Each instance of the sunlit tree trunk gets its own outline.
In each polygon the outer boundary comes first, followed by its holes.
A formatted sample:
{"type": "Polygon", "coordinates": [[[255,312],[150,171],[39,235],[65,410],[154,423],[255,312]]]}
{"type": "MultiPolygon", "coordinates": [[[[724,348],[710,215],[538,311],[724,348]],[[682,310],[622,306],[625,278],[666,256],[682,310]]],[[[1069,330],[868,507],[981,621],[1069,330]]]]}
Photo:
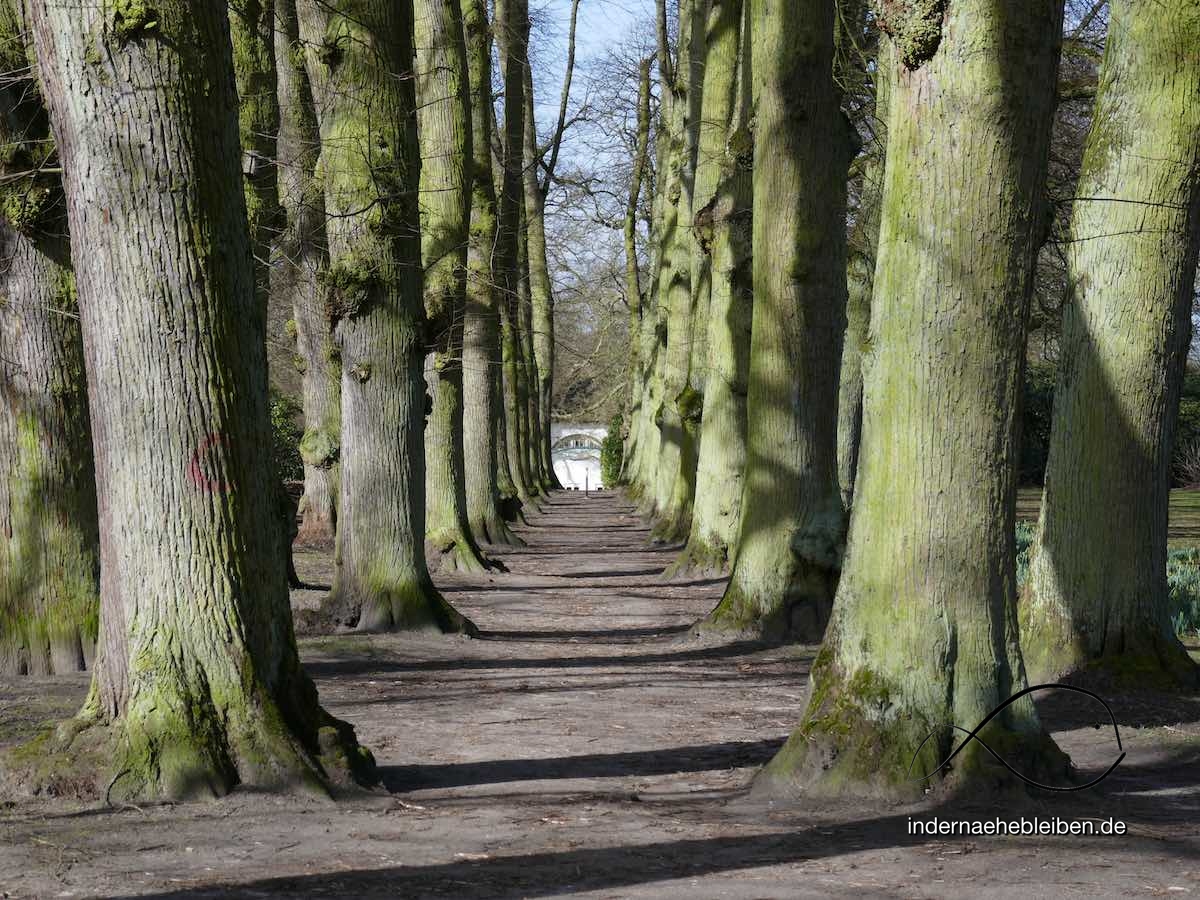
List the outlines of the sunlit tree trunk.
{"type": "Polygon", "coordinates": [[[97,633],[99,558],[96,499],[81,337],[59,175],[35,171],[56,165],[54,147],[36,81],[28,72],[27,39],[13,5],[0,3],[0,65],[7,74],[0,91],[0,137],[6,149],[0,189],[0,552],[0,675],[49,675],[83,670],[92,659],[97,633]]]}
{"type": "Polygon", "coordinates": [[[369,755],[357,747],[351,727],[324,714],[296,655],[268,458],[265,308],[257,296],[241,179],[229,26],[225,7],[206,3],[159,0],[154,9],[34,0],[28,4],[40,75],[62,160],[89,389],[101,537],[101,630],[92,690],[79,717],[10,759],[30,765],[33,783],[70,771],[72,779],[99,769],[98,792],[115,798],[221,795],[237,784],[267,788],[321,788],[326,781],[369,768],[369,755]]]}
{"type": "Polygon", "coordinates": [[[303,546],[332,547],[335,535],[340,445],[340,354],[334,344],[327,283],[328,253],[326,244],[324,190],[316,171],[320,150],[320,138],[312,90],[305,67],[294,0],[277,0],[275,45],[280,120],[277,147],[278,190],[284,218],[271,275],[271,291],[279,303],[292,309],[296,351],[296,367],[301,371],[302,407],[305,427],[299,448],[304,467],[304,490],[299,509],[301,520],[296,542],[303,546]]]}
{"type": "Polygon", "coordinates": [[[655,177],[649,238],[650,262],[648,283],[643,293],[641,330],[638,336],[642,375],[639,416],[635,423],[637,452],[629,472],[629,494],[638,504],[638,513],[653,517],[656,510],[657,473],[662,434],[659,427],[666,334],[666,311],[660,292],[665,262],[664,255],[677,220],[672,196],[677,187],[674,170],[668,163],[671,157],[671,115],[675,67],[672,56],[666,0],[656,0],[656,23],[659,106],[655,137],[655,177]]]}
{"type": "Polygon", "coordinates": [[[694,199],[697,254],[693,263],[692,287],[709,298],[697,300],[697,307],[708,311],[696,327],[707,330],[705,343],[707,359],[700,448],[689,542],[674,567],[676,574],[692,570],[724,570],[731,558],[740,521],[746,451],[746,403],[752,312],[751,225],[753,138],[749,130],[750,94],[748,30],[743,35],[743,3],[739,0],[715,0],[709,13],[702,113],[694,199]]]}
{"type": "Polygon", "coordinates": [[[839,107],[840,95],[832,78],[833,6],[809,1],[781,8],[756,0],[750,12],[754,138],[753,197],[753,309],[747,404],[748,424],[744,489],[737,555],[727,593],[703,626],[775,640],[819,640],[832,607],[845,533],[845,516],[838,491],[836,446],[838,378],[846,299],[845,244],[846,173],[858,143],[839,107]]]}
{"type": "Polygon", "coordinates": [[[1181,0],[1152,4],[1114,0],[1093,120],[1074,203],[1068,257],[1069,274],[1061,343],[1062,355],[1041,518],[1022,615],[1022,644],[1032,676],[1050,678],[1096,666],[1137,685],[1195,683],[1196,667],[1176,637],[1169,617],[1166,569],[1170,463],[1181,384],[1190,341],[1193,291],[1200,221],[1200,2],[1181,0]]]}
{"type": "Polygon", "coordinates": [[[465,0],[464,17],[470,86],[473,166],[463,357],[465,495],[468,523],[477,539],[496,544],[522,544],[506,525],[501,510],[502,487],[510,503],[517,499],[507,472],[507,456],[498,457],[498,439],[503,437],[505,411],[500,397],[501,359],[499,311],[492,252],[496,241],[496,202],[491,155],[492,125],[491,90],[491,34],[485,0],[465,0]]]}
{"type": "Polygon", "coordinates": [[[656,414],[660,435],[654,493],[656,522],[654,535],[663,541],[684,538],[690,523],[698,435],[703,402],[700,377],[691,364],[696,330],[698,296],[693,292],[691,281],[693,250],[693,197],[703,77],[704,31],[708,0],[681,0],[679,8],[678,59],[671,86],[669,145],[667,164],[672,184],[668,189],[663,231],[663,258],[659,281],[659,303],[665,305],[667,343],[662,372],[662,398],[656,414]]]}
{"type": "Polygon", "coordinates": [[[414,5],[417,70],[417,114],[421,154],[420,191],[422,258],[425,276],[424,298],[431,352],[425,366],[433,403],[425,434],[426,474],[426,536],[428,556],[443,570],[481,571],[486,568],[466,519],[463,384],[463,347],[471,192],[472,143],[469,80],[460,0],[416,0],[414,5]]]}
{"type": "Polygon", "coordinates": [[[518,373],[518,387],[521,406],[521,452],[531,491],[538,495],[546,492],[537,445],[540,428],[540,414],[537,391],[538,377],[533,330],[533,308],[528,219],[523,197],[519,238],[520,273],[517,308],[519,319],[518,330],[520,367],[518,373]]]}
{"type": "MultiPolygon", "coordinates": [[[[1063,10],[1062,2],[1025,5],[1017,16],[1008,0],[954,0],[941,11],[895,6],[881,23],[896,45],[879,249],[864,375],[863,440],[845,563],[828,635],[812,666],[812,687],[799,728],[759,778],[762,791],[913,797],[930,787],[977,792],[1020,783],[976,742],[967,744],[949,768],[937,769],[963,737],[955,728],[970,730],[1027,683],[1016,633],[1014,546],[1018,401],[1022,385],[1026,317],[1039,239],[1063,10]]],[[[1046,783],[1067,777],[1069,764],[1040,724],[1029,698],[1001,711],[981,737],[1020,773],[1046,783]]]]}
{"type": "Polygon", "coordinates": [[[502,135],[498,227],[494,263],[501,306],[503,394],[505,413],[505,444],[511,477],[521,501],[529,501],[538,489],[531,478],[524,449],[524,423],[528,417],[526,401],[521,389],[524,373],[520,333],[519,289],[521,276],[520,231],[524,200],[522,168],[524,145],[524,71],[527,64],[528,8],[525,0],[501,0],[496,5],[494,31],[504,88],[504,122],[502,135]]]}
{"type": "Polygon", "coordinates": [[[425,407],[422,278],[417,192],[418,157],[414,105],[411,8],[384,0],[299,0],[301,35],[320,126],[330,267],[327,278],[342,360],[342,412],[340,494],[334,584],[325,610],[338,622],[362,630],[423,629],[472,632],[473,627],[438,594],[430,579],[424,556],[425,483],[423,432],[425,407]]]}
{"type": "Polygon", "coordinates": [[[569,22],[566,63],[557,124],[547,148],[539,147],[534,109],[534,89],[531,66],[525,67],[525,152],[524,185],[528,220],[526,230],[528,249],[534,360],[537,381],[533,388],[536,404],[534,447],[543,489],[561,489],[551,459],[551,429],[554,357],[554,299],[547,258],[545,227],[545,201],[552,184],[564,130],[574,70],[577,19],[580,0],[572,0],[569,22]],[[539,182],[539,172],[544,164],[546,171],[544,183],[539,182]]]}
{"type": "Polygon", "coordinates": [[[627,431],[623,452],[622,483],[631,484],[634,480],[643,446],[641,438],[643,421],[642,394],[646,365],[641,352],[641,332],[644,317],[648,314],[648,298],[643,299],[637,243],[637,228],[640,202],[647,165],[650,130],[650,75],[652,58],[645,58],[639,65],[639,91],[637,111],[637,134],[629,192],[623,224],[625,272],[624,284],[629,313],[629,371],[630,390],[625,418],[627,431]]]}

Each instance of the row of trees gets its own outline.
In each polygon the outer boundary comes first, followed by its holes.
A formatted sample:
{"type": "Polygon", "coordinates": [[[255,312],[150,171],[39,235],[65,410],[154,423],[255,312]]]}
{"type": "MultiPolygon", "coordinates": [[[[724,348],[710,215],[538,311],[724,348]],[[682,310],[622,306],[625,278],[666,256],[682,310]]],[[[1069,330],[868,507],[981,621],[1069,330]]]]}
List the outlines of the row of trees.
{"type": "Polygon", "coordinates": [[[290,306],[305,418],[299,540],[336,548],[334,584],[324,610],[331,622],[360,629],[476,630],[434,588],[429,565],[461,569],[491,567],[480,546],[519,543],[505,523],[555,485],[548,452],[554,317],[544,234],[545,202],[566,124],[571,64],[555,131],[542,143],[534,121],[527,10],[521,0],[499,3],[491,20],[484,0],[334,0],[156,1],[3,0],[0,4],[2,171],[0,175],[0,371],[0,674],[94,671],[92,689],[80,714],[13,757],[38,771],[31,784],[108,772],[110,796],[222,794],[236,784],[325,786],[371,778],[372,762],[348,725],[325,714],[297,656],[285,568],[296,511],[271,467],[266,341],[267,307],[290,306]],[[494,124],[493,37],[500,61],[504,127],[494,124]]]}
{"type": "MultiPolygon", "coordinates": [[[[1099,668],[1146,683],[1194,686],[1197,672],[1168,622],[1165,559],[1170,453],[1187,353],[1200,220],[1200,4],[1192,0],[1150,5],[1123,0],[1072,7],[1065,23],[1062,1],[1013,7],[999,0],[891,3],[681,1],[673,53],[665,4],[659,3],[657,167],[648,284],[640,290],[624,476],[663,539],[687,541],[675,570],[731,568],[725,597],[700,627],[777,640],[822,640],[803,722],[761,782],[824,791],[911,792],[908,769],[933,772],[957,740],[1028,681],[1099,668]],[[1044,499],[1028,583],[1019,602],[1013,561],[1019,413],[1033,293],[1055,256],[1064,274],[1059,370],[1044,499]],[[1075,174],[1051,141],[1059,98],[1095,101],[1075,174]],[[1107,17],[1108,37],[1101,62],[1083,40],[1107,17]]],[[[987,741],[1025,774],[1059,777],[1068,765],[1025,700],[991,721],[987,741]]],[[[942,775],[953,785],[983,777],[986,752],[972,743],[942,775]]]]}

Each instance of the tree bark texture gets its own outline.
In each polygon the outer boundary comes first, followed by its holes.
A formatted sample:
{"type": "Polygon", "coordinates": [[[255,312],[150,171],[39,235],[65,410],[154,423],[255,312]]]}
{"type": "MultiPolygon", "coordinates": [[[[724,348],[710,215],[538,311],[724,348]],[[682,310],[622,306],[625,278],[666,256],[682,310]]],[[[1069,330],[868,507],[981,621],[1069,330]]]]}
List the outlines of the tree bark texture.
{"type": "Polygon", "coordinates": [[[430,562],[442,570],[483,571],[485,566],[467,521],[465,484],[463,382],[462,365],[471,192],[472,143],[469,80],[460,0],[415,0],[417,117],[421,151],[420,194],[421,240],[424,271],[424,302],[430,341],[426,370],[433,406],[426,429],[426,544],[430,562]]]}
{"type": "Polygon", "coordinates": [[[691,526],[687,545],[672,571],[725,571],[735,547],[740,519],[746,449],[746,405],[753,294],[751,263],[752,173],[753,138],[750,132],[750,69],[748,11],[741,0],[714,0],[709,12],[701,121],[694,199],[695,254],[692,272],[692,289],[701,295],[695,306],[707,311],[696,326],[706,330],[706,370],[700,445],[691,526]]]}
{"type": "MultiPolygon", "coordinates": [[[[912,797],[933,786],[946,791],[1002,790],[1019,782],[977,743],[969,742],[949,767],[940,767],[962,736],[1027,684],[1016,632],[1014,549],[1017,421],[1033,264],[1038,249],[1063,10],[1062,2],[1027,5],[1017,14],[1005,0],[957,0],[924,15],[918,5],[889,6],[881,25],[895,45],[883,203],[869,342],[864,357],[863,439],[846,555],[832,621],[812,669],[812,687],[800,726],[760,777],[760,791],[912,797]]],[[[1070,764],[1043,729],[1027,697],[1003,710],[982,733],[984,741],[1020,772],[1045,784],[1067,777],[1070,764]]]]}
{"type": "Polygon", "coordinates": [[[668,191],[663,230],[663,260],[659,280],[659,302],[665,304],[667,348],[663,363],[663,395],[656,417],[660,433],[655,484],[655,537],[669,542],[685,537],[690,524],[700,418],[702,411],[702,377],[692,368],[698,295],[692,289],[691,279],[695,240],[693,232],[693,200],[703,83],[704,43],[708,0],[682,0],[679,9],[678,59],[671,88],[669,144],[667,162],[673,182],[668,191]]]}
{"type": "Polygon", "coordinates": [[[317,107],[320,130],[330,266],[327,277],[342,360],[342,412],[340,496],[334,583],[326,608],[337,622],[363,631],[424,629],[473,632],[474,626],[450,606],[433,587],[424,557],[425,477],[423,434],[426,396],[423,369],[425,324],[417,194],[419,160],[416,136],[411,7],[382,0],[299,0],[301,37],[317,107]]]}
{"type": "Polygon", "coordinates": [[[30,0],[28,7],[40,75],[62,161],[89,390],[101,537],[100,636],[92,689],[80,716],[16,754],[35,769],[34,781],[82,772],[85,760],[106,775],[108,796],[156,798],[223,794],[235,785],[318,789],[350,772],[366,778],[371,757],[357,747],[351,727],[325,714],[296,654],[271,473],[262,448],[269,445],[264,308],[257,295],[241,178],[229,25],[224,7],[180,0],[158,1],[153,16],[141,5],[100,5],[68,0],[30,0]],[[66,765],[51,747],[76,757],[66,765]]]}
{"type": "Polygon", "coordinates": [[[0,3],[0,65],[8,74],[0,91],[0,140],[5,146],[0,193],[0,618],[0,675],[50,675],[83,670],[92,660],[97,635],[99,558],[96,498],[83,356],[61,178],[38,170],[56,164],[56,153],[37,83],[28,72],[26,37],[16,6],[0,3]]]}
{"type": "Polygon", "coordinates": [[[284,220],[271,274],[271,289],[278,303],[291,308],[296,348],[295,366],[302,372],[302,408],[305,426],[299,449],[304,468],[304,491],[299,508],[301,521],[296,541],[301,546],[332,548],[336,532],[340,441],[340,352],[334,344],[331,299],[328,288],[328,256],[324,186],[316,170],[320,154],[320,136],[311,84],[308,78],[294,0],[277,0],[275,41],[280,119],[277,153],[278,189],[284,220]]]}
{"type": "Polygon", "coordinates": [[[520,334],[519,285],[521,277],[520,233],[523,202],[524,80],[529,32],[527,3],[523,0],[502,0],[496,5],[494,33],[498,47],[504,87],[504,121],[502,141],[498,226],[495,255],[495,268],[501,311],[503,378],[503,400],[505,411],[505,444],[511,477],[520,499],[529,503],[538,488],[532,481],[524,449],[523,423],[528,417],[526,401],[521,391],[524,368],[520,334]]]}
{"type": "Polygon", "coordinates": [[[637,112],[637,134],[629,192],[623,223],[624,255],[625,265],[624,284],[629,313],[629,371],[630,390],[626,412],[626,430],[621,478],[623,483],[630,484],[637,467],[636,461],[642,450],[641,433],[643,411],[641,404],[646,365],[641,352],[641,329],[649,304],[643,300],[637,242],[638,234],[637,223],[647,164],[650,130],[650,74],[652,59],[647,57],[639,63],[639,90],[637,112]]]}
{"type": "Polygon", "coordinates": [[[803,3],[783,8],[758,0],[750,8],[754,137],[753,196],[753,311],[747,399],[748,423],[744,488],[737,557],[725,596],[703,626],[775,640],[819,640],[830,614],[845,536],[845,516],[837,486],[836,428],[838,380],[846,297],[845,260],[846,171],[857,148],[832,77],[833,11],[831,4],[803,3]]]}
{"type": "Polygon", "coordinates": [[[1068,254],[1069,288],[1064,309],[1061,361],[1041,518],[1022,615],[1022,645],[1033,676],[1049,678],[1095,666],[1142,686],[1153,682],[1195,684],[1197,669],[1175,635],[1169,616],[1166,571],[1170,461],[1181,386],[1190,341],[1192,301],[1200,221],[1200,2],[1180,0],[1150,5],[1123,0],[1113,3],[1094,116],[1073,208],[1068,254]]]}
{"type": "Polygon", "coordinates": [[[505,413],[500,394],[501,362],[499,310],[494,255],[497,232],[497,211],[491,155],[492,133],[491,34],[485,0],[465,0],[464,21],[470,86],[473,165],[463,351],[464,437],[464,477],[467,521],[476,538],[488,543],[513,545],[521,543],[505,523],[501,502],[503,496],[510,505],[517,500],[507,472],[507,457],[498,456],[498,438],[503,435],[505,413]],[[501,462],[506,477],[501,477],[501,462]]]}
{"type": "MultiPolygon", "coordinates": [[[[543,187],[538,176],[542,154],[538,144],[536,120],[534,114],[534,90],[531,68],[528,64],[525,68],[525,104],[523,181],[526,209],[526,234],[529,275],[531,335],[534,364],[530,367],[537,380],[530,387],[535,400],[537,433],[531,436],[542,487],[547,490],[561,488],[554,471],[550,453],[554,356],[554,298],[547,257],[545,222],[545,200],[550,181],[543,187]]],[[[574,61],[574,29],[578,0],[573,3],[568,62],[564,91],[568,92],[574,61]]]]}
{"type": "MultiPolygon", "coordinates": [[[[848,287],[846,332],[844,336],[839,393],[838,431],[838,474],[843,505],[849,510],[852,501],[862,435],[862,354],[867,344],[875,266],[877,257],[881,202],[886,152],[886,119],[888,106],[891,44],[881,36],[874,76],[875,86],[875,108],[874,139],[866,149],[862,165],[862,184],[858,211],[848,238],[847,283],[848,287]]],[[[861,13],[864,6],[851,0],[847,5],[861,13]]]]}

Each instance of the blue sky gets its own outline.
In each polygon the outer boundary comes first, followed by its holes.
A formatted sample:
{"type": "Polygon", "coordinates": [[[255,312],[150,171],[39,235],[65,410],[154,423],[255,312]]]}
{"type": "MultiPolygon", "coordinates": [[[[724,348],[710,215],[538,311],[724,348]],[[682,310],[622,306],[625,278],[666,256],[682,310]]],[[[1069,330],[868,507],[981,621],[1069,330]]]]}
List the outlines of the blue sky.
{"type": "MultiPolygon", "coordinates": [[[[534,69],[537,116],[544,130],[555,120],[565,65],[570,9],[570,0],[531,0],[530,7],[535,17],[545,23],[531,38],[535,45],[530,48],[535,55],[534,69]]],[[[577,66],[581,66],[616,42],[621,41],[638,21],[652,21],[654,0],[580,0],[577,34],[577,66]]]]}

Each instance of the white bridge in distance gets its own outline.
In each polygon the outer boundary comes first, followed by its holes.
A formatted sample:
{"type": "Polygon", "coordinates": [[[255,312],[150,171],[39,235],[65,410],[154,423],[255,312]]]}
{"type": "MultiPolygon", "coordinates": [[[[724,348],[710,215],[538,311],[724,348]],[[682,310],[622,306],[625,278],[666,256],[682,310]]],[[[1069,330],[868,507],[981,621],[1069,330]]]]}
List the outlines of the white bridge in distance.
{"type": "Polygon", "coordinates": [[[551,426],[551,457],[555,473],[561,485],[567,490],[603,489],[600,460],[601,445],[608,432],[607,426],[594,423],[554,422],[551,426]]]}

